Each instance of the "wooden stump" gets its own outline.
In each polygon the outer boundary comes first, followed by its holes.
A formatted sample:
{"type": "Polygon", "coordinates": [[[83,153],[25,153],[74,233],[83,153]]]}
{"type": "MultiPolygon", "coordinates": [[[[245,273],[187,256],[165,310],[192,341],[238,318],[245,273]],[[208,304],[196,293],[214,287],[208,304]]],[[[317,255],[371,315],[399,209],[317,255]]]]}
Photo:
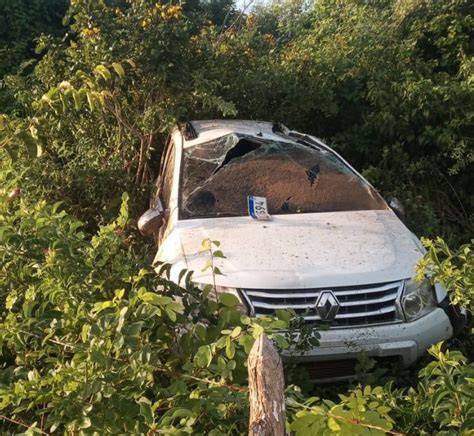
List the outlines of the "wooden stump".
{"type": "Polygon", "coordinates": [[[249,391],[250,410],[249,431],[249,436],[285,436],[285,406],[283,369],[281,359],[278,353],[266,335],[262,334],[255,342],[248,357],[249,391]]]}

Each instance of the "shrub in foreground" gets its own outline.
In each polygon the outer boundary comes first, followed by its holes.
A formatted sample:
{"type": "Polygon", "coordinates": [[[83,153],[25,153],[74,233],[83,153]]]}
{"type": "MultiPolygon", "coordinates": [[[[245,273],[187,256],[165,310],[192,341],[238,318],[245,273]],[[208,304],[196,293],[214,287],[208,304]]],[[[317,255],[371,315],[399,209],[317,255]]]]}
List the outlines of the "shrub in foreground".
{"type": "MultiPolygon", "coordinates": [[[[4,196],[0,212],[0,348],[0,429],[5,432],[52,433],[145,433],[159,429],[160,433],[241,434],[247,430],[248,409],[245,361],[255,338],[264,331],[283,349],[294,344],[288,313],[283,312],[276,318],[251,319],[238,311],[235,296],[224,294],[217,303],[192,286],[189,274],[183,275],[183,288],[171,283],[148,268],[147,258],[135,246],[127,228],[127,207],[124,201],[119,218],[91,237],[82,230],[81,223],[54,205],[7,200],[4,196]]],[[[458,352],[443,352],[439,345],[430,352],[437,358],[421,371],[419,385],[409,390],[366,386],[340,396],[340,403],[305,397],[296,386],[287,389],[288,428],[298,435],[321,434],[382,434],[391,429],[429,434],[442,430],[453,433],[467,431],[472,423],[474,390],[472,386],[474,367],[458,352]]]]}

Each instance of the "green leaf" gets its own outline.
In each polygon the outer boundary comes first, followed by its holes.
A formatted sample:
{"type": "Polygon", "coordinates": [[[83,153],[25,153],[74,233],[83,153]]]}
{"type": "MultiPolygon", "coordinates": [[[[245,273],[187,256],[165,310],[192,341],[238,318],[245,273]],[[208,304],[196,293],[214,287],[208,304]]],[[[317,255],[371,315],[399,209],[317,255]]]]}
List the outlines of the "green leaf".
{"type": "Polygon", "coordinates": [[[279,334],[275,334],[273,337],[273,338],[280,348],[285,349],[289,347],[289,344],[285,337],[279,334]]]}
{"type": "Polygon", "coordinates": [[[333,417],[329,417],[327,422],[329,429],[335,432],[339,432],[341,429],[340,425],[338,423],[333,417]]]}
{"type": "Polygon", "coordinates": [[[90,92],[86,92],[88,93],[86,94],[89,107],[89,108],[92,113],[95,109],[94,95],[90,92]]]}
{"type": "Polygon", "coordinates": [[[171,297],[163,296],[153,292],[146,292],[142,294],[141,293],[140,297],[142,300],[150,304],[158,306],[162,306],[167,305],[173,301],[171,297]]]}
{"type": "Polygon", "coordinates": [[[176,312],[168,307],[167,308],[166,306],[165,311],[170,319],[170,320],[174,322],[178,319],[177,318],[176,312]]]}
{"type": "Polygon", "coordinates": [[[78,427],[83,429],[88,428],[91,426],[91,422],[90,418],[84,416],[77,420],[76,422],[78,427]]]}
{"type": "Polygon", "coordinates": [[[112,67],[113,67],[118,76],[122,78],[125,77],[125,72],[121,64],[119,63],[114,63],[116,62],[112,63],[112,67]]]}
{"type": "Polygon", "coordinates": [[[90,329],[90,325],[89,324],[85,324],[82,326],[81,333],[81,338],[83,343],[85,343],[87,340],[89,333],[90,329]]]}
{"type": "Polygon", "coordinates": [[[217,250],[213,252],[213,257],[218,258],[226,258],[226,257],[222,251],[221,250],[217,250]]]}
{"type": "Polygon", "coordinates": [[[41,429],[37,427],[37,422],[35,422],[23,433],[25,436],[38,435],[36,434],[40,435],[45,433],[41,430],[41,429]]]}
{"type": "Polygon", "coordinates": [[[255,339],[257,339],[264,331],[264,330],[262,326],[257,324],[253,324],[253,330],[252,334],[255,339]]]}
{"type": "Polygon", "coordinates": [[[91,353],[91,359],[93,362],[105,367],[106,366],[108,361],[106,357],[102,352],[95,350],[94,349],[91,353]]]}
{"type": "Polygon", "coordinates": [[[205,345],[198,348],[198,350],[194,358],[195,363],[200,367],[204,368],[209,366],[212,360],[212,350],[210,346],[209,345],[205,345]]]}
{"type": "Polygon", "coordinates": [[[281,320],[286,322],[288,324],[291,318],[292,317],[290,312],[287,310],[281,309],[277,309],[275,315],[276,313],[277,318],[281,320]]]}
{"type": "Polygon", "coordinates": [[[225,275],[221,272],[220,268],[219,268],[215,266],[213,269],[213,274],[216,275],[225,275]]]}
{"type": "Polygon", "coordinates": [[[380,406],[377,408],[377,412],[382,415],[386,414],[391,411],[391,408],[387,406],[380,406]]]}
{"type": "Polygon", "coordinates": [[[15,162],[18,158],[18,149],[16,145],[14,144],[8,143],[10,144],[4,145],[3,149],[6,151],[10,158],[12,162],[15,162]]]}
{"type": "Polygon", "coordinates": [[[225,351],[227,356],[229,359],[233,359],[233,358],[235,354],[235,344],[232,342],[230,337],[228,335],[227,340],[225,351]]]}
{"type": "Polygon", "coordinates": [[[99,313],[102,311],[115,306],[113,301],[104,301],[102,302],[98,302],[94,304],[94,312],[99,313]]]}
{"type": "Polygon", "coordinates": [[[219,295],[219,301],[224,305],[228,307],[234,307],[239,305],[240,304],[240,300],[234,295],[229,293],[223,293],[219,295]]]}
{"type": "Polygon", "coordinates": [[[111,79],[111,74],[107,67],[101,64],[102,65],[97,65],[94,70],[97,73],[105,80],[107,80],[111,79]]]}
{"type": "Polygon", "coordinates": [[[115,298],[116,298],[120,300],[122,299],[125,293],[125,289],[118,289],[114,291],[115,298]]]}
{"type": "Polygon", "coordinates": [[[144,323],[143,321],[139,321],[131,324],[128,324],[125,329],[127,335],[130,336],[134,337],[138,337],[140,333],[144,323]]]}
{"type": "Polygon", "coordinates": [[[200,339],[204,341],[206,339],[207,335],[207,329],[201,324],[199,324],[194,327],[194,328],[197,335],[200,339]]]}
{"type": "Polygon", "coordinates": [[[243,335],[239,338],[239,342],[244,348],[245,353],[250,353],[250,351],[255,341],[255,339],[253,336],[249,335],[243,335]]]}
{"type": "Polygon", "coordinates": [[[240,322],[244,325],[250,325],[251,323],[251,318],[249,316],[245,315],[241,315],[240,320],[240,322]]]}
{"type": "MultiPolygon", "coordinates": [[[[223,348],[226,346],[227,342],[227,337],[225,336],[223,336],[219,338],[215,344],[215,345],[218,349],[223,348]]],[[[220,332],[224,334],[226,333],[220,332]]]]}
{"type": "Polygon", "coordinates": [[[143,397],[139,400],[140,415],[144,417],[145,421],[145,422],[148,426],[152,426],[154,423],[154,419],[152,407],[151,403],[147,398],[143,397]]]}
{"type": "Polygon", "coordinates": [[[175,301],[172,301],[166,305],[166,308],[174,311],[178,313],[182,313],[183,312],[183,308],[182,304],[175,301]]]}
{"type": "Polygon", "coordinates": [[[295,432],[296,436],[310,436],[318,434],[322,434],[318,431],[321,427],[323,417],[315,414],[308,411],[302,411],[297,413],[296,417],[291,424],[290,428],[295,432]]]}
{"type": "Polygon", "coordinates": [[[187,409],[180,408],[175,410],[174,410],[172,415],[171,418],[173,419],[185,417],[190,417],[194,415],[192,411],[187,409]]]}
{"type": "Polygon", "coordinates": [[[239,326],[238,326],[236,327],[235,327],[232,331],[230,335],[233,339],[234,338],[240,335],[240,334],[242,330],[243,329],[239,326]]]}
{"type": "Polygon", "coordinates": [[[288,323],[282,320],[274,320],[276,321],[272,321],[270,325],[272,329],[284,329],[288,327],[288,323]]]}
{"type": "Polygon", "coordinates": [[[61,103],[61,107],[62,111],[60,112],[64,113],[66,112],[68,104],[65,94],[62,91],[61,93],[60,91],[59,96],[61,103]]]}
{"type": "Polygon", "coordinates": [[[73,89],[72,94],[74,102],[75,110],[79,111],[82,107],[84,99],[84,95],[86,94],[86,91],[81,89],[81,90],[78,91],[74,90],[73,89]]]}
{"type": "Polygon", "coordinates": [[[211,243],[209,239],[204,239],[201,243],[201,248],[202,252],[210,250],[211,244],[211,243]]]}

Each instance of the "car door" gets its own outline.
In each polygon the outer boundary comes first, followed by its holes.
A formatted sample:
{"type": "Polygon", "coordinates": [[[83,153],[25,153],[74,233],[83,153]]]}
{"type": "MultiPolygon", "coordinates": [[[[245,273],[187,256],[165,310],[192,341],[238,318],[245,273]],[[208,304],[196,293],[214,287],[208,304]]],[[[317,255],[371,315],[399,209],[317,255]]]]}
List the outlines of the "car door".
{"type": "Polygon", "coordinates": [[[155,238],[155,242],[159,246],[164,238],[170,230],[170,219],[171,205],[170,203],[173,185],[176,156],[176,148],[174,142],[170,136],[167,142],[161,163],[160,174],[157,180],[155,192],[151,199],[150,206],[157,209],[162,209],[163,219],[163,223],[155,238]]]}

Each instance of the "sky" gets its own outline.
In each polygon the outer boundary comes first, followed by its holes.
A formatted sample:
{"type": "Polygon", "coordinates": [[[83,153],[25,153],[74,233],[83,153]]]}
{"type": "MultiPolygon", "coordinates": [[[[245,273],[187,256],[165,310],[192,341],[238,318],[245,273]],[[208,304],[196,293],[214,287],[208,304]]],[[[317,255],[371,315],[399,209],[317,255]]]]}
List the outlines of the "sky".
{"type": "MultiPolygon", "coordinates": [[[[247,6],[252,3],[261,3],[265,0],[236,0],[236,2],[235,2],[238,9],[243,10],[247,6]]],[[[247,9],[246,8],[247,13],[251,8],[253,6],[249,5],[251,6],[247,9]]]]}

